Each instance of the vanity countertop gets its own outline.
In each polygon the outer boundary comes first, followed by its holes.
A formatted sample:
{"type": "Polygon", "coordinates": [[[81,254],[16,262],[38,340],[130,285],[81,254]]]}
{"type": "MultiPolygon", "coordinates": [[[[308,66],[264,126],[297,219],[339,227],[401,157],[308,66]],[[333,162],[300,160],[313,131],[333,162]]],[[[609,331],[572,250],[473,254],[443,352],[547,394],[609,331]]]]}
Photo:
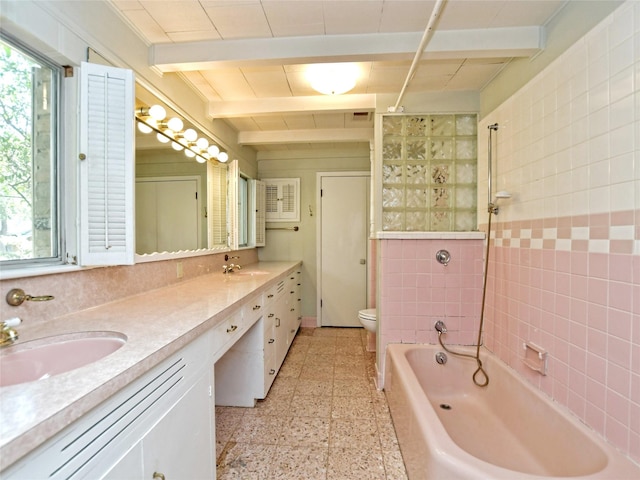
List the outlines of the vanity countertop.
{"type": "Polygon", "coordinates": [[[295,269],[301,262],[260,262],[243,267],[242,274],[217,272],[85,310],[62,316],[31,330],[21,326],[19,344],[29,340],[62,334],[92,331],[114,331],[126,335],[127,341],[123,347],[103,359],[75,370],[38,381],[0,388],[0,469],[3,469],[50,438],[162,361],[223,320],[252,294],[262,291],[274,280],[295,269]],[[252,271],[269,272],[258,275],[248,275],[252,271]]]}

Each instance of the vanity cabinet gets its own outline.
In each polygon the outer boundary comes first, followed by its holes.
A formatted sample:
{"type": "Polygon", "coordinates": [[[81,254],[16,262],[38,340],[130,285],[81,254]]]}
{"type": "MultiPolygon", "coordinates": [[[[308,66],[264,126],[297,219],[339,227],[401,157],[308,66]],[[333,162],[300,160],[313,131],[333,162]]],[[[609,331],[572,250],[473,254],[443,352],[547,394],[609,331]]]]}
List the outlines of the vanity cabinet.
{"type": "Polygon", "coordinates": [[[230,406],[253,407],[256,399],[265,399],[274,381],[300,325],[299,304],[299,284],[297,271],[293,271],[267,288],[263,295],[263,307],[258,321],[215,364],[216,405],[230,406]]]}
{"type": "Polygon", "coordinates": [[[188,345],[136,380],[1,474],[3,479],[107,479],[113,480],[151,478],[156,472],[164,475],[167,480],[183,478],[215,478],[215,445],[210,332],[188,345]]]}

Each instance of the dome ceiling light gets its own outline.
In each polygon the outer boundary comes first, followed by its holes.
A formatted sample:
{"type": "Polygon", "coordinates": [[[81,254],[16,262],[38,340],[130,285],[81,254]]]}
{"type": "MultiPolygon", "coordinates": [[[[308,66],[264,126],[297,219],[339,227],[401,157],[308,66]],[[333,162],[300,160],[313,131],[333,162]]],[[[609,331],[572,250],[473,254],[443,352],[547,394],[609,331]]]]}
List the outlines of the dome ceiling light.
{"type": "Polygon", "coordinates": [[[360,73],[357,64],[351,63],[328,63],[324,64],[314,64],[309,66],[306,71],[306,77],[312,88],[320,93],[327,95],[340,95],[352,90],[355,86],[360,73]]]}

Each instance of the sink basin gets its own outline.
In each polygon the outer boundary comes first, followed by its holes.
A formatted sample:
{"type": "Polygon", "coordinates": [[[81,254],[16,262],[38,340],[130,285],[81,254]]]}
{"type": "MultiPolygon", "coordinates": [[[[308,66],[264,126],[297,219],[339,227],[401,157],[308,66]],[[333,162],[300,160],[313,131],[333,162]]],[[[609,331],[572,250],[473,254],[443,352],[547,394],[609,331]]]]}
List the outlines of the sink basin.
{"type": "Polygon", "coordinates": [[[87,332],[61,335],[43,338],[7,347],[0,352],[0,387],[19,384],[43,379],[79,368],[101,359],[121,348],[126,342],[126,336],[117,332],[101,331],[99,332],[87,332]]]}
{"type": "Polygon", "coordinates": [[[241,275],[247,275],[251,276],[256,275],[263,275],[271,273],[272,272],[267,271],[257,270],[238,270],[240,271],[235,271],[234,274],[241,275]]]}

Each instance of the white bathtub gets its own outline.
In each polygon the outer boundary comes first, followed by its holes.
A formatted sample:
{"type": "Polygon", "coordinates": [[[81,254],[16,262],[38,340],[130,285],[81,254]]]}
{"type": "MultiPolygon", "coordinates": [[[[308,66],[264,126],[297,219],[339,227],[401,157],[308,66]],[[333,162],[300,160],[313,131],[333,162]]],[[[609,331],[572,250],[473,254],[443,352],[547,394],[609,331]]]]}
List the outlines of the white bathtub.
{"type": "Polygon", "coordinates": [[[436,345],[390,344],[387,348],[385,390],[400,446],[410,480],[467,479],[471,480],[488,479],[530,480],[545,478],[600,479],[640,479],[640,468],[540,392],[521,379],[505,364],[484,349],[480,355],[490,379],[489,386],[482,388],[474,385],[471,378],[476,366],[475,360],[447,354],[448,360],[445,365],[436,364],[435,355],[443,349],[436,345]]]}

